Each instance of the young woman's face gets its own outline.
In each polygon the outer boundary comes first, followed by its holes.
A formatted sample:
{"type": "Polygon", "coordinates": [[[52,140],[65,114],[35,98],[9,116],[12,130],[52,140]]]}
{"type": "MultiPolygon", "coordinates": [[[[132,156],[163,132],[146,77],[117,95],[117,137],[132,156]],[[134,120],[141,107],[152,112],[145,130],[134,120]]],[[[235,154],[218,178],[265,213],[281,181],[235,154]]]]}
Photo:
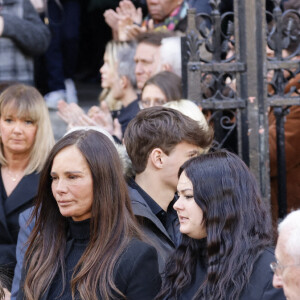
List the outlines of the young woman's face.
{"type": "Polygon", "coordinates": [[[51,170],[52,184],[52,191],[53,195],[56,200],[61,214],[66,217],[71,217],[75,221],[81,221],[91,217],[91,211],[93,200],[93,183],[91,171],[84,157],[76,146],[70,146],[63,149],[55,156],[51,170]]]}
{"type": "Polygon", "coordinates": [[[146,86],[145,87],[142,92],[141,103],[142,108],[146,108],[156,106],[161,106],[167,102],[167,99],[165,95],[160,88],[155,85],[151,84],[150,84],[146,86]]]}
{"type": "Polygon", "coordinates": [[[28,118],[18,118],[16,112],[7,110],[1,115],[0,124],[0,128],[1,138],[3,146],[4,154],[5,155],[9,153],[16,154],[21,154],[30,153],[34,144],[37,131],[37,125],[32,119],[28,118]]]}
{"type": "Polygon", "coordinates": [[[100,69],[101,77],[101,84],[102,88],[106,88],[110,89],[112,88],[114,83],[117,76],[117,72],[115,66],[111,65],[110,61],[108,58],[108,56],[106,52],[104,55],[104,63],[100,69]]]}
{"type": "Polygon", "coordinates": [[[183,171],[178,182],[177,188],[179,199],[174,203],[174,208],[177,212],[180,224],[180,233],[185,234],[194,239],[201,239],[206,237],[206,229],[203,223],[203,212],[197,204],[194,199],[193,191],[193,187],[192,183],[183,171]]]}

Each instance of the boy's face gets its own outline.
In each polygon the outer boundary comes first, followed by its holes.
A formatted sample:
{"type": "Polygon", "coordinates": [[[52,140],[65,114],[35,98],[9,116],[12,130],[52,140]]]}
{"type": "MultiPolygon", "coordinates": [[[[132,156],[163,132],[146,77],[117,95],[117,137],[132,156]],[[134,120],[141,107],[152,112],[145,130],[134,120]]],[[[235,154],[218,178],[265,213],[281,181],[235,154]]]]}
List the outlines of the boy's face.
{"type": "Polygon", "coordinates": [[[161,175],[162,180],[173,189],[175,194],[177,189],[178,177],[178,172],[181,165],[189,159],[196,156],[200,154],[203,150],[197,146],[186,142],[178,143],[168,156],[165,154],[163,158],[164,162],[161,175]]]}

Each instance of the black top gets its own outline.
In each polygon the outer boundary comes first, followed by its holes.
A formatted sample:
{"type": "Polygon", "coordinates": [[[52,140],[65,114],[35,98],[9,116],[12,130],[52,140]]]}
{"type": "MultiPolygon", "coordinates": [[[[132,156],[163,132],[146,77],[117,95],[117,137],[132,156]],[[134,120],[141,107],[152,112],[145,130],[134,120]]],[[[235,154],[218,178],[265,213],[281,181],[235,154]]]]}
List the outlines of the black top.
{"type": "Polygon", "coordinates": [[[173,224],[176,219],[177,221],[177,214],[173,207],[173,206],[176,201],[176,197],[172,200],[168,206],[167,211],[165,211],[159,206],[155,200],[151,197],[137,184],[133,178],[129,179],[128,185],[132,188],[138,191],[139,193],[144,199],[150,208],[152,212],[154,213],[161,222],[167,231],[174,243],[176,244],[176,237],[175,239],[176,233],[174,232],[174,228],[173,224]]]}
{"type": "MultiPolygon", "coordinates": [[[[244,288],[238,300],[284,300],[285,298],[282,289],[275,289],[272,285],[273,273],[270,267],[271,262],[275,261],[274,252],[272,248],[267,248],[259,257],[255,263],[254,262],[253,270],[248,283],[244,288]]],[[[194,296],[205,279],[207,270],[206,263],[200,255],[195,263],[195,272],[192,276],[192,281],[191,285],[185,288],[181,293],[178,299],[181,300],[193,299],[194,296]]],[[[165,300],[170,298],[166,297],[165,300]]]]}
{"type": "MultiPolygon", "coordinates": [[[[71,280],[74,268],[82,255],[89,241],[90,223],[89,219],[79,222],[75,222],[71,219],[67,219],[69,220],[69,238],[67,242],[67,250],[65,263],[66,269],[66,282],[69,283],[71,280]]],[[[61,295],[63,284],[62,286],[62,282],[61,273],[59,272],[55,277],[53,282],[51,285],[48,296],[48,299],[55,299],[56,297],[61,300],[66,300],[70,299],[71,292],[71,288],[70,284],[67,284],[62,295],[61,295]]]]}
{"type": "Polygon", "coordinates": [[[137,114],[140,110],[139,104],[139,99],[136,99],[127,106],[126,107],[122,107],[120,110],[112,112],[112,117],[114,118],[118,118],[118,120],[122,128],[122,132],[123,136],[126,129],[128,124],[137,114]]]}
{"type": "MultiPolygon", "coordinates": [[[[127,300],[146,299],[153,299],[160,289],[161,281],[158,269],[157,252],[153,247],[137,239],[132,239],[123,253],[120,257],[116,265],[115,276],[115,283],[117,288],[125,295],[127,300]]],[[[81,257],[87,246],[89,241],[90,219],[74,223],[73,219],[69,219],[69,227],[65,258],[66,272],[66,285],[62,294],[62,274],[59,270],[49,288],[40,300],[52,299],[58,299],[62,300],[71,299],[71,291],[70,282],[75,266],[81,257]]],[[[23,291],[20,289],[17,299],[24,299],[23,291]]],[[[79,295],[75,294],[75,299],[80,299],[79,295]]],[[[102,299],[99,294],[98,299],[102,299]]]]}
{"type": "Polygon", "coordinates": [[[39,181],[39,175],[35,173],[24,176],[9,196],[7,196],[0,170],[0,265],[4,265],[13,269],[14,269],[16,262],[16,246],[19,229],[18,217],[20,213],[32,205],[33,200],[36,195],[39,181]]]}

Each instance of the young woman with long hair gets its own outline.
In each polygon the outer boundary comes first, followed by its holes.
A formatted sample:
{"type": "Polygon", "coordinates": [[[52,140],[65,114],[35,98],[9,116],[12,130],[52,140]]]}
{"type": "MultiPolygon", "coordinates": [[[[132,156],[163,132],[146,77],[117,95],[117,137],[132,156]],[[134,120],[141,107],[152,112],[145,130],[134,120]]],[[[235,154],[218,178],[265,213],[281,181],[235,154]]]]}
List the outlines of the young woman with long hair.
{"type": "Polygon", "coordinates": [[[157,254],[154,248],[141,241],[142,236],[134,220],[126,185],[122,172],[122,166],[116,148],[104,134],[94,130],[79,130],[68,134],[56,143],[50,154],[42,171],[36,205],[32,215],[36,218],[35,226],[29,238],[29,246],[26,253],[21,287],[17,299],[35,300],[41,299],[153,299],[160,287],[160,278],[158,270],[157,254]]]}
{"type": "Polygon", "coordinates": [[[174,206],[180,220],[180,230],[183,235],[182,242],[168,262],[166,268],[163,287],[156,299],[179,299],[234,300],[285,299],[281,290],[277,290],[272,287],[272,281],[273,275],[269,265],[274,259],[274,252],[271,246],[272,241],[270,216],[259,194],[258,186],[254,177],[246,166],[238,156],[224,150],[217,152],[205,154],[187,161],[181,168],[179,172],[179,180],[177,188],[179,197],[174,206]]]}

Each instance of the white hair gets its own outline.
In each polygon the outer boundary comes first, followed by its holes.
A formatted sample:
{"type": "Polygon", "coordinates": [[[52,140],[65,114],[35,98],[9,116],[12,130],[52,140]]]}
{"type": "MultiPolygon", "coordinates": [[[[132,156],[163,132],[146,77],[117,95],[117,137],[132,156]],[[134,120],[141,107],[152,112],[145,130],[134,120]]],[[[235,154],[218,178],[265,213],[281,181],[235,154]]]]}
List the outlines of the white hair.
{"type": "Polygon", "coordinates": [[[284,235],[284,239],[286,240],[285,244],[285,248],[288,253],[295,258],[300,261],[300,209],[294,211],[287,215],[285,219],[278,225],[278,229],[279,235],[284,235]]]}
{"type": "Polygon", "coordinates": [[[160,62],[161,66],[165,65],[165,64],[170,66],[171,68],[170,72],[171,71],[178,75],[180,77],[182,77],[181,56],[181,37],[179,36],[174,36],[176,37],[171,37],[163,38],[161,43],[160,50],[160,62]]]}
{"type": "Polygon", "coordinates": [[[197,121],[204,130],[208,130],[208,124],[205,117],[200,109],[195,103],[190,100],[184,99],[179,100],[166,102],[163,106],[175,109],[179,111],[183,114],[191,118],[192,119],[197,121]]]}
{"type": "MultiPolygon", "coordinates": [[[[209,130],[209,126],[206,119],[201,110],[193,101],[185,99],[180,99],[182,100],[176,100],[167,102],[162,106],[167,107],[180,111],[183,114],[198,122],[198,123],[202,128],[203,130],[207,131],[209,130]]],[[[204,153],[208,152],[210,147],[208,147],[203,149],[203,153],[204,153]]]]}

